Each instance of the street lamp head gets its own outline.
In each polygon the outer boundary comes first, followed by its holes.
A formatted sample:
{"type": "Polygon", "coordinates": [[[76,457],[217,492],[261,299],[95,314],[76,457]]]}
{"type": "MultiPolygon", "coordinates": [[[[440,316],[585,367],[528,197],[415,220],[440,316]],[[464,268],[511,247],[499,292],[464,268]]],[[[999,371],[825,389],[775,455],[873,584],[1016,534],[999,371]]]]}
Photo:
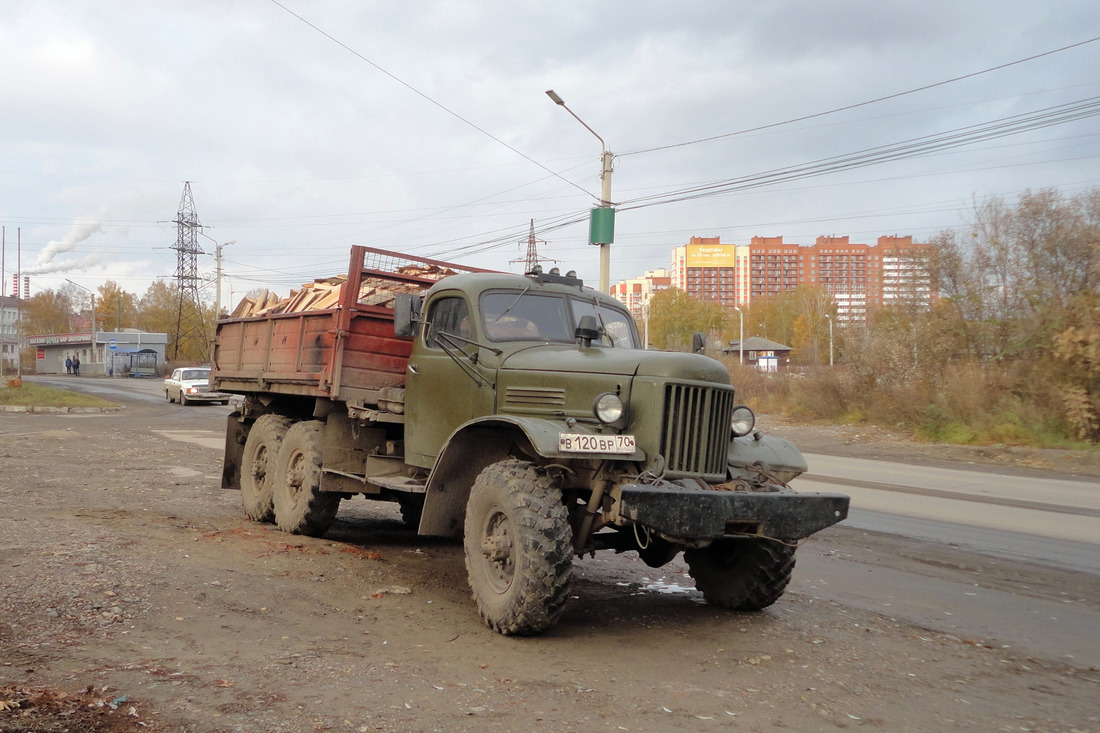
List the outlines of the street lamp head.
{"type": "Polygon", "coordinates": [[[231,241],[227,241],[221,246],[229,246],[233,245],[237,243],[236,240],[229,240],[231,241]]]}
{"type": "Polygon", "coordinates": [[[558,95],[552,90],[547,90],[546,93],[551,99],[554,102],[559,105],[564,106],[564,102],[559,95],[558,95]]]}

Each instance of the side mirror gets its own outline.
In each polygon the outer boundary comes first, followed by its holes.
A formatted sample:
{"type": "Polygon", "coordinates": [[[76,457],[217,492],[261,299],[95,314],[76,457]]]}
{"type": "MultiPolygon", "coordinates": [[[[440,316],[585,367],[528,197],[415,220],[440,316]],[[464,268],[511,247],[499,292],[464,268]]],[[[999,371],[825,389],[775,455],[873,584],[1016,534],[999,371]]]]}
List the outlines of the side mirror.
{"type": "Polygon", "coordinates": [[[599,339],[600,334],[597,322],[594,316],[590,315],[581,316],[581,318],[574,334],[575,339],[582,341],[584,346],[590,347],[592,340],[599,339]]]}
{"type": "Polygon", "coordinates": [[[415,336],[417,326],[420,320],[421,297],[417,295],[404,293],[396,296],[394,307],[394,328],[395,336],[402,338],[411,338],[415,336]]]}
{"type": "Polygon", "coordinates": [[[704,353],[705,349],[705,335],[700,332],[693,333],[692,342],[692,352],[697,354],[704,353]]]}

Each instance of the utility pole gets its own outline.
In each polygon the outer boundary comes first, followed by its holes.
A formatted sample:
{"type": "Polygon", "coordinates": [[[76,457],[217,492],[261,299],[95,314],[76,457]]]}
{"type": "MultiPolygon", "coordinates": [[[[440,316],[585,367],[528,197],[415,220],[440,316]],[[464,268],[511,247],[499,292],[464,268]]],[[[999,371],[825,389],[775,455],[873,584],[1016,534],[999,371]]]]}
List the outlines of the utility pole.
{"type": "Polygon", "coordinates": [[[216,247],[216,286],[215,309],[215,321],[221,317],[222,270],[222,248],[236,244],[236,240],[231,240],[219,245],[215,241],[216,247]]]}
{"type": "Polygon", "coordinates": [[[733,307],[738,311],[740,319],[739,342],[739,362],[742,366],[744,363],[743,357],[744,355],[743,351],[744,331],[744,314],[742,310],[738,305],[733,307]]]}

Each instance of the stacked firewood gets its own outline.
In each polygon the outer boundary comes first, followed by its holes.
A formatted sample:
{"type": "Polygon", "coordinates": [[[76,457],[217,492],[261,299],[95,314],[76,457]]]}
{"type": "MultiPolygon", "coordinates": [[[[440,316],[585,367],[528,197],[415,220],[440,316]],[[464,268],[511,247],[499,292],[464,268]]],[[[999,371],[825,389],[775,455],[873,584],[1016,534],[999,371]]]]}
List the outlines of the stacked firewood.
{"type": "MultiPolygon", "coordinates": [[[[333,277],[320,279],[302,285],[301,289],[292,290],[288,297],[281,299],[275,294],[265,290],[260,296],[243,298],[230,315],[231,319],[337,308],[342,300],[344,287],[347,281],[346,274],[333,277]]],[[[398,269],[399,274],[424,281],[423,283],[407,282],[376,276],[364,276],[360,286],[358,303],[392,308],[396,296],[401,293],[419,293],[435,281],[454,274],[454,270],[434,265],[406,265],[398,269]]]]}
{"type": "Polygon", "coordinates": [[[342,296],[343,285],[347,279],[346,274],[335,277],[315,280],[311,283],[304,283],[301,289],[292,290],[289,296],[281,299],[274,293],[266,291],[255,297],[244,297],[231,314],[232,318],[248,317],[333,308],[339,303],[342,296]]]}

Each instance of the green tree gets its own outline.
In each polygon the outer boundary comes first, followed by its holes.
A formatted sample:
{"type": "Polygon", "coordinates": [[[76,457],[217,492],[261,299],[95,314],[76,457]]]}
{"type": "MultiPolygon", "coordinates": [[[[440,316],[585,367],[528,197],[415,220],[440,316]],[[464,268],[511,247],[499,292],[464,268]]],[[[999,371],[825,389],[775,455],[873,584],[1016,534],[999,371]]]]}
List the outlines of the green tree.
{"type": "Polygon", "coordinates": [[[650,338],[652,344],[662,349],[673,350],[687,350],[691,348],[693,334],[697,332],[708,334],[721,332],[728,316],[718,302],[696,299],[676,287],[658,292],[649,302],[650,338]]]}

